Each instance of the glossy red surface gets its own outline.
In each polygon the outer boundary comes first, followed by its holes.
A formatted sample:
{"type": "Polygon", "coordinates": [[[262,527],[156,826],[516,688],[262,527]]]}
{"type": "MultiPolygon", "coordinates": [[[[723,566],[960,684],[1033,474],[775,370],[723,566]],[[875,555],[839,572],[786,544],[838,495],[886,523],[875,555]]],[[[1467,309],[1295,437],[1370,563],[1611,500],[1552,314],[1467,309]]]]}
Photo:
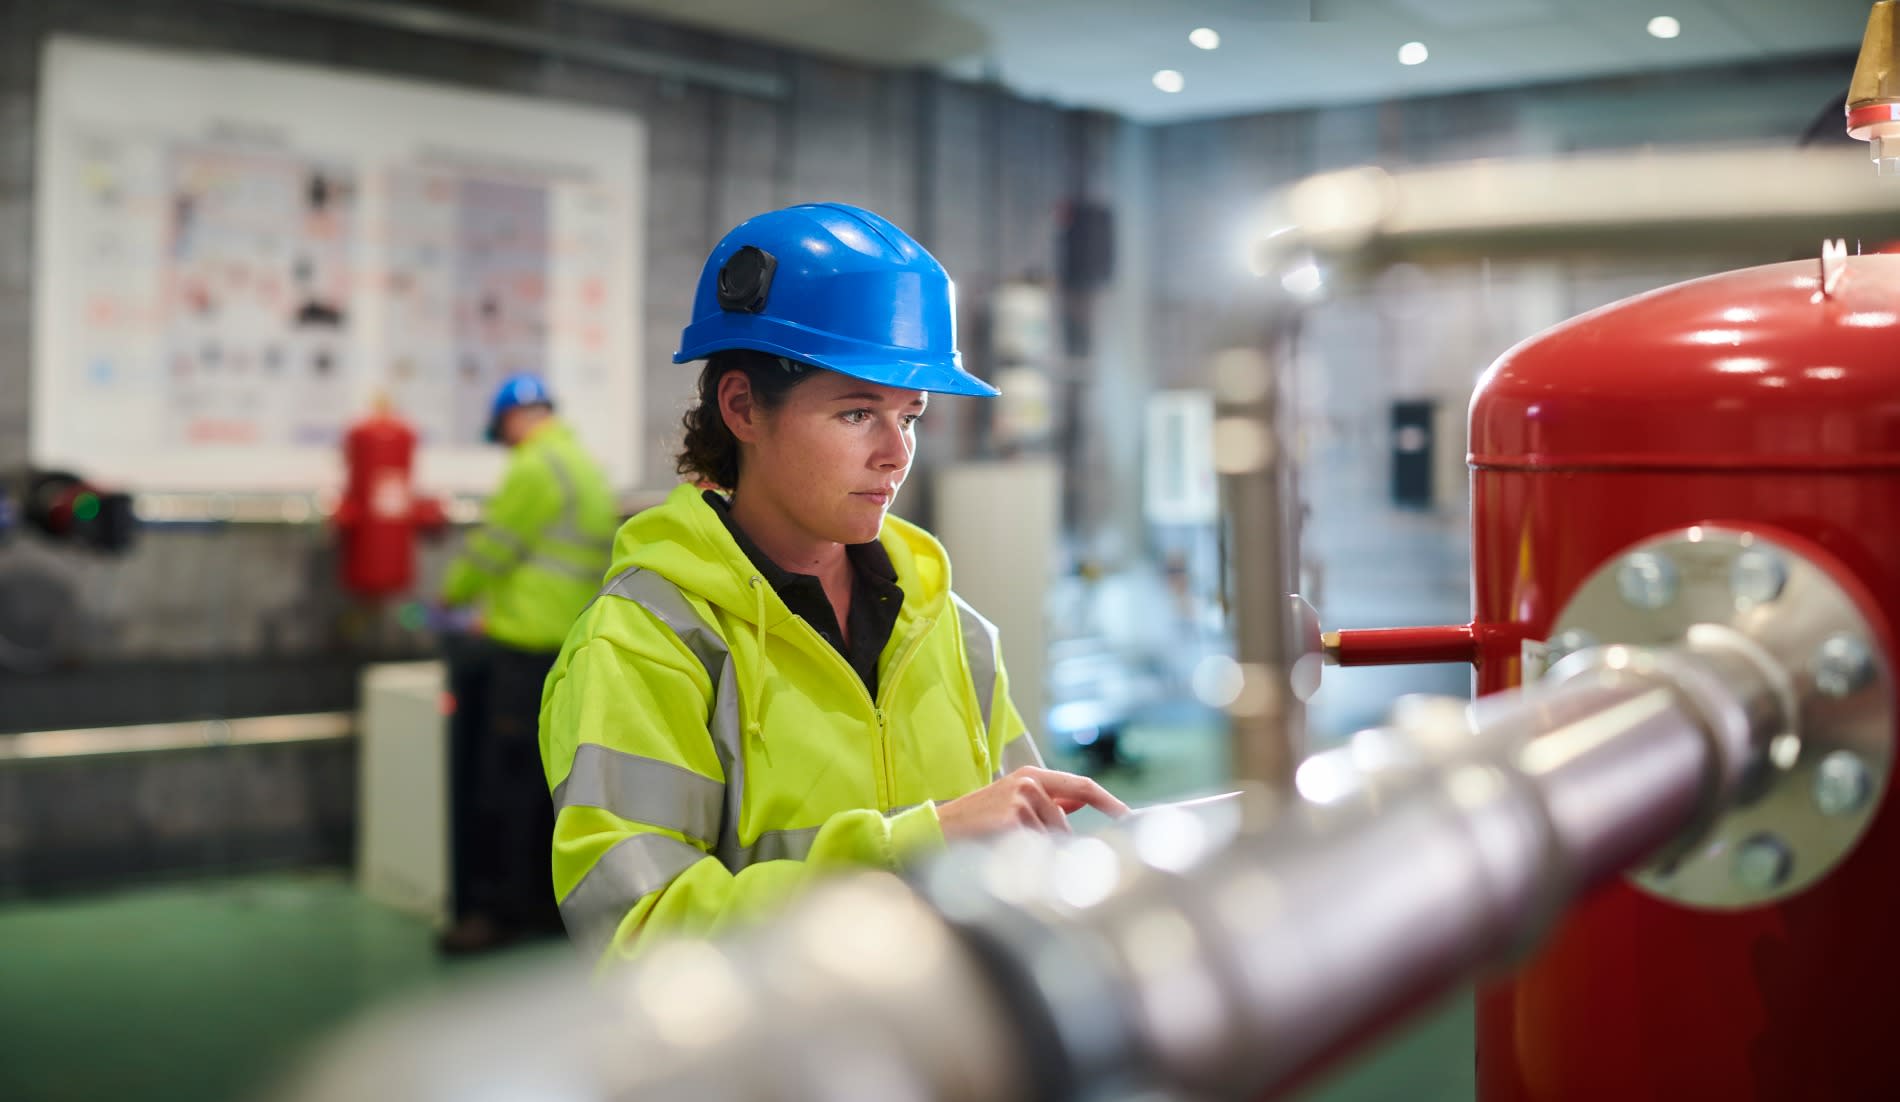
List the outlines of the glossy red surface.
{"type": "Polygon", "coordinates": [[[1819,261],[1790,262],[1719,275],[1666,288],[1580,316],[1508,351],[1486,374],[1472,403],[1471,450],[1474,465],[1495,469],[1546,469],[1554,467],[1681,469],[1886,468],[1900,464],[1900,255],[1850,256],[1832,294],[1821,296],[1819,261]]]}
{"type": "MultiPolygon", "coordinates": [[[[339,569],[343,585],[358,596],[376,598],[389,596],[406,590],[414,581],[417,508],[410,481],[417,438],[406,422],[390,414],[373,414],[354,424],[345,436],[346,483],[333,520],[340,532],[339,569]]],[[[429,507],[439,513],[439,507],[431,502],[429,507]]]]}
{"type": "Polygon", "coordinates": [[[1434,626],[1344,630],[1338,633],[1338,644],[1332,653],[1337,665],[1344,666],[1393,665],[1457,662],[1474,662],[1477,648],[1475,625],[1434,626]]]}
{"type": "Polygon", "coordinates": [[[1333,651],[1333,659],[1339,667],[1444,663],[1481,663],[1486,655],[1515,655],[1520,647],[1522,634],[1510,628],[1484,623],[1372,629],[1346,629],[1338,632],[1338,645],[1333,651]]]}
{"type": "Polygon", "coordinates": [[[1865,139],[1864,128],[1885,122],[1900,120],[1900,104],[1876,103],[1861,107],[1849,109],[1846,114],[1846,127],[1850,136],[1865,139]]]}
{"type": "MultiPolygon", "coordinates": [[[[1637,540],[1680,526],[1714,522],[1770,524],[1817,544],[1860,584],[1887,625],[1900,618],[1900,307],[1900,257],[1853,257],[1834,297],[1813,303],[1818,264],[1784,264],[1696,281],[1598,311],[1512,350],[1486,377],[1472,405],[1475,619],[1542,639],[1566,600],[1598,565],[1637,540]]],[[[1822,882],[1782,904],[1735,912],[1698,911],[1655,899],[1616,881],[1573,911],[1537,956],[1480,997],[1478,1020],[1479,1093],[1484,1102],[1900,1098],[1900,1061],[1886,1059],[1900,977],[1900,816],[1889,798],[1857,849],[1822,882]]],[[[1518,662],[1481,661],[1478,688],[1488,693],[1519,682],[1518,662]]]]}

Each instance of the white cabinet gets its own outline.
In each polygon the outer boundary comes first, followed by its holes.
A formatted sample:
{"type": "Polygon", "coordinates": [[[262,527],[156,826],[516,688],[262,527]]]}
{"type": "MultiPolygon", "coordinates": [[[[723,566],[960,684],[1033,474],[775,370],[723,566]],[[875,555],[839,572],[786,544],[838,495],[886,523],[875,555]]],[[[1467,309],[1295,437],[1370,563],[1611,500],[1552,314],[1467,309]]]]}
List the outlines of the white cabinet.
{"type": "Polygon", "coordinates": [[[448,758],[449,699],[445,665],[437,661],[370,665],[362,671],[358,789],[357,884],[365,897],[444,926],[450,905],[450,856],[448,758]]]}

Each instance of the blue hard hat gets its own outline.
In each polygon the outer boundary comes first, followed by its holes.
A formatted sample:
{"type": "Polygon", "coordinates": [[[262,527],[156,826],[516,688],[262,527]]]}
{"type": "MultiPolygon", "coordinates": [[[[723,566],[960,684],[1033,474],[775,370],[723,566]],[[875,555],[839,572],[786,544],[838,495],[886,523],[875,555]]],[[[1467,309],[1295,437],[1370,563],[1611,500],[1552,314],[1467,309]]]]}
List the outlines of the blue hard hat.
{"type": "Polygon", "coordinates": [[[840,203],[803,204],[755,216],[728,233],[710,253],[697,287],[691,323],[685,328],[673,362],[684,363],[730,349],[754,349],[886,386],[960,395],[995,397],[997,389],[964,370],[956,344],[953,284],[938,261],[901,229],[872,211],[840,203]]]}
{"type": "Polygon", "coordinates": [[[553,401],[546,383],[539,375],[527,371],[508,376],[499,386],[493,398],[484,438],[491,443],[500,443],[501,422],[505,414],[514,409],[526,406],[539,405],[552,407],[553,401]]]}

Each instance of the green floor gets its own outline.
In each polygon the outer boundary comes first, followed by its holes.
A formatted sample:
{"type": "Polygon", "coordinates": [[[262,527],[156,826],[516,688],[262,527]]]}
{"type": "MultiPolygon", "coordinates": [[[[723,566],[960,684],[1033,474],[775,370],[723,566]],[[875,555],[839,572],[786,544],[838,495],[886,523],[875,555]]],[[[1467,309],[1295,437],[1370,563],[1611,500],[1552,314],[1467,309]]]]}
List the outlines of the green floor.
{"type": "MultiPolygon", "coordinates": [[[[374,1004],[497,969],[564,957],[564,944],[529,946],[472,963],[445,963],[435,956],[426,924],[373,904],[356,893],[342,871],[274,874],[0,907],[0,1100],[7,1102],[231,1102],[254,1097],[315,1039],[374,1004]]],[[[1301,1102],[1464,1102],[1473,1095],[1470,999],[1460,995],[1300,1096],[1301,1102]]],[[[1210,770],[1220,770],[1209,739],[1137,732],[1128,742],[1145,764],[1138,773],[1106,776],[1111,787],[1136,804],[1206,788],[1210,770]]]]}
{"type": "MultiPolygon", "coordinates": [[[[496,967],[500,957],[471,964],[445,964],[436,957],[427,925],[363,899],[342,872],[312,872],[152,888],[90,898],[0,907],[0,1098],[13,1102],[88,1102],[142,1099],[213,1102],[251,1097],[312,1040],[382,999],[414,992],[473,970],[496,967]]],[[[514,956],[567,950],[545,945],[511,952],[514,956]]]]}

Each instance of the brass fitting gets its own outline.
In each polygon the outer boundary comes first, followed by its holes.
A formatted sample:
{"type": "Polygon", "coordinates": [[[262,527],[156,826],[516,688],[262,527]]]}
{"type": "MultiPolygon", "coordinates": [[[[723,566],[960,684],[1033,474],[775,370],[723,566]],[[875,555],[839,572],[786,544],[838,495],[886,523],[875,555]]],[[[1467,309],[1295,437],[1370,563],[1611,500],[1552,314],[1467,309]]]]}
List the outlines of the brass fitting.
{"type": "Polygon", "coordinates": [[[1847,131],[1851,137],[1870,142],[1870,152],[1880,175],[1900,175],[1900,51],[1897,47],[1896,24],[1900,22],[1900,0],[1880,0],[1872,6],[1857,63],[1850,83],[1846,106],[1847,131]]]}

